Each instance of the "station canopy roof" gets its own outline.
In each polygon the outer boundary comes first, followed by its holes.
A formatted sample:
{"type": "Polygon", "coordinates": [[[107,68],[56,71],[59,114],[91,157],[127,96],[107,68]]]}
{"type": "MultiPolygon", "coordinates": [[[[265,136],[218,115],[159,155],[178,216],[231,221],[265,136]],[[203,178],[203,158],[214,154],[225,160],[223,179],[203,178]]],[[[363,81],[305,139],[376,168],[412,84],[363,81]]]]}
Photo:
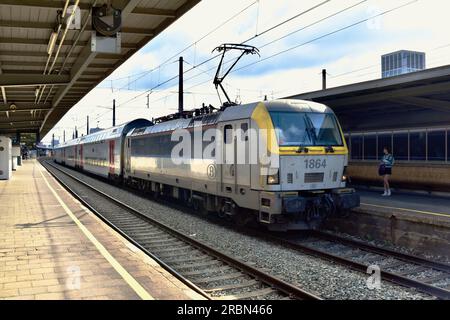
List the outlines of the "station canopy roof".
{"type": "MultiPolygon", "coordinates": [[[[134,53],[149,42],[185,13],[197,4],[200,0],[79,0],[81,29],[77,30],[68,29],[54,66],[53,62],[66,26],[63,23],[45,74],[47,61],[49,57],[48,50],[51,36],[58,26],[58,11],[64,11],[66,0],[1,0],[0,2],[0,133],[37,132],[42,138],[59,121],[66,112],[134,53]],[[90,10],[93,5],[99,6],[111,2],[113,7],[122,11],[121,43],[121,53],[107,53],[91,52],[91,39],[92,31],[90,10]]],[[[77,1],[67,0],[68,6],[73,5],[77,1]]]]}
{"type": "Polygon", "coordinates": [[[450,126],[450,65],[425,70],[393,77],[374,80],[295,95],[288,98],[310,100],[328,105],[337,115],[345,131],[368,131],[388,129],[395,129],[444,126],[450,126]]]}

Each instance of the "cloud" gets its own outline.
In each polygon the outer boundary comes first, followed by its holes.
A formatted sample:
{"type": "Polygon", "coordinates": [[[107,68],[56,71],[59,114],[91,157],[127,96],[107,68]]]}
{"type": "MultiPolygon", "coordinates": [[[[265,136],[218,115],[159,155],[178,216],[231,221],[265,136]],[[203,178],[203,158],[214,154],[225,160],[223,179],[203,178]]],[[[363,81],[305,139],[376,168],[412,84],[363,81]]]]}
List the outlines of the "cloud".
{"type": "MultiPolygon", "coordinates": [[[[170,82],[149,95],[150,109],[146,108],[147,98],[145,91],[176,75],[178,71],[177,57],[156,71],[146,74],[142,71],[150,70],[193,43],[182,55],[189,64],[184,65],[186,70],[192,65],[210,58],[212,49],[224,42],[240,42],[263,32],[294,15],[322,2],[321,0],[288,0],[282,1],[260,0],[259,5],[253,0],[204,0],[148,44],[120,67],[96,89],[92,91],[74,107],[43,140],[50,141],[52,133],[62,137],[62,130],[85,125],[86,114],[91,116],[91,126],[111,126],[111,112],[99,106],[110,106],[114,97],[117,102],[118,124],[139,117],[151,118],[175,112],[177,108],[177,80],[170,82]],[[240,14],[207,36],[208,32],[216,28],[242,10],[240,14]],[[112,82],[114,93],[111,89],[111,80],[125,78],[112,82]]],[[[328,86],[336,86],[378,78],[381,73],[379,63],[382,54],[403,49],[423,51],[427,52],[427,65],[431,67],[450,63],[450,49],[448,35],[450,20],[447,16],[450,9],[450,3],[445,0],[420,0],[411,5],[275,57],[233,73],[226,80],[226,87],[232,99],[238,98],[245,103],[263,99],[265,95],[277,98],[321,88],[321,69],[326,68],[329,74],[328,86]]],[[[352,9],[261,49],[261,59],[356,22],[409,2],[409,0],[370,0],[352,9]]],[[[185,74],[185,96],[186,108],[198,107],[203,103],[218,105],[219,100],[211,79],[218,63],[217,59],[185,74]],[[210,68],[208,75],[201,72],[210,68]]],[[[360,0],[333,0],[308,13],[254,39],[250,44],[260,46],[319,20],[347,7],[357,4],[360,0]]],[[[257,57],[246,56],[236,68],[258,61],[257,57]]]]}

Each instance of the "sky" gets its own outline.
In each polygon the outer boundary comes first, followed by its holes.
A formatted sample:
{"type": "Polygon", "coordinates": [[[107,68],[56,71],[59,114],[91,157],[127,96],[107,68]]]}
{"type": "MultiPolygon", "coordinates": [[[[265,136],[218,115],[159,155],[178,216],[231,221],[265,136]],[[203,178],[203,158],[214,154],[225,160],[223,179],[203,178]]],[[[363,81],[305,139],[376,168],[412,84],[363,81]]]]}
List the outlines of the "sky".
{"type": "MultiPolygon", "coordinates": [[[[199,107],[204,103],[219,107],[225,98],[222,94],[220,99],[212,82],[218,64],[219,58],[201,64],[218,53],[212,53],[214,48],[224,43],[241,43],[250,39],[247,43],[260,49],[260,55],[246,55],[240,60],[235,69],[224,81],[226,89],[231,99],[243,104],[263,100],[266,95],[269,100],[321,89],[321,69],[327,69],[327,87],[333,87],[381,78],[381,55],[403,49],[426,52],[427,68],[450,64],[450,40],[447,33],[450,28],[450,0],[282,0],[202,0],[201,2],[146,45],[76,104],[42,140],[49,144],[53,133],[62,142],[64,130],[68,141],[76,125],[80,134],[86,134],[86,116],[90,116],[90,127],[108,128],[112,125],[111,101],[116,100],[116,123],[120,124],[140,117],[150,119],[176,112],[178,107],[178,58],[181,54],[185,60],[184,89],[185,110],[199,107]],[[278,27],[274,27],[290,18],[294,18],[278,27]]],[[[230,54],[224,61],[233,61],[234,55],[230,54]]]]}

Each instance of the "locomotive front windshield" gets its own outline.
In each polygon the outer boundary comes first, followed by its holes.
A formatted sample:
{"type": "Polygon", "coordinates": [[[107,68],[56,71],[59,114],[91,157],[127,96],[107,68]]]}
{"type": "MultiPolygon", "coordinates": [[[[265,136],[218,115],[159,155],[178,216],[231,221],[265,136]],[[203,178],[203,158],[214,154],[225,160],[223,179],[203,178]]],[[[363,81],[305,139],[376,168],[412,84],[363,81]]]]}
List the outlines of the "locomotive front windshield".
{"type": "Polygon", "coordinates": [[[294,112],[270,112],[272,120],[274,125],[279,146],[343,146],[343,143],[336,117],[330,113],[316,113],[294,112]]]}

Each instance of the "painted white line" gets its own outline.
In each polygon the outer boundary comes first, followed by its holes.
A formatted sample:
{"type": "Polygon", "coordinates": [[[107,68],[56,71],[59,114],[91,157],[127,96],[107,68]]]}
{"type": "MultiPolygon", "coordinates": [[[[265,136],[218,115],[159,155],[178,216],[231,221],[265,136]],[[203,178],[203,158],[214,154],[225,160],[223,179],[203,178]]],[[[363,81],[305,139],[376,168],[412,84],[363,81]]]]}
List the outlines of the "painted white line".
{"type": "Polygon", "coordinates": [[[450,214],[439,213],[433,212],[423,211],[411,209],[403,208],[393,207],[378,205],[371,204],[365,203],[361,203],[361,205],[369,206],[373,207],[389,209],[393,209],[401,211],[411,212],[429,215],[439,216],[446,217],[450,218],[450,214]]]}
{"type": "Polygon", "coordinates": [[[42,172],[43,168],[41,165],[40,173],[44,180],[46,184],[53,194],[65,211],[69,216],[75,223],[83,233],[94,245],[101,254],[122,277],[125,281],[136,293],[141,299],[146,300],[155,300],[127,271],[109,252],[95,237],[79,220],[72,212],[51,186],[48,181],[44,174],[42,172]]]}

